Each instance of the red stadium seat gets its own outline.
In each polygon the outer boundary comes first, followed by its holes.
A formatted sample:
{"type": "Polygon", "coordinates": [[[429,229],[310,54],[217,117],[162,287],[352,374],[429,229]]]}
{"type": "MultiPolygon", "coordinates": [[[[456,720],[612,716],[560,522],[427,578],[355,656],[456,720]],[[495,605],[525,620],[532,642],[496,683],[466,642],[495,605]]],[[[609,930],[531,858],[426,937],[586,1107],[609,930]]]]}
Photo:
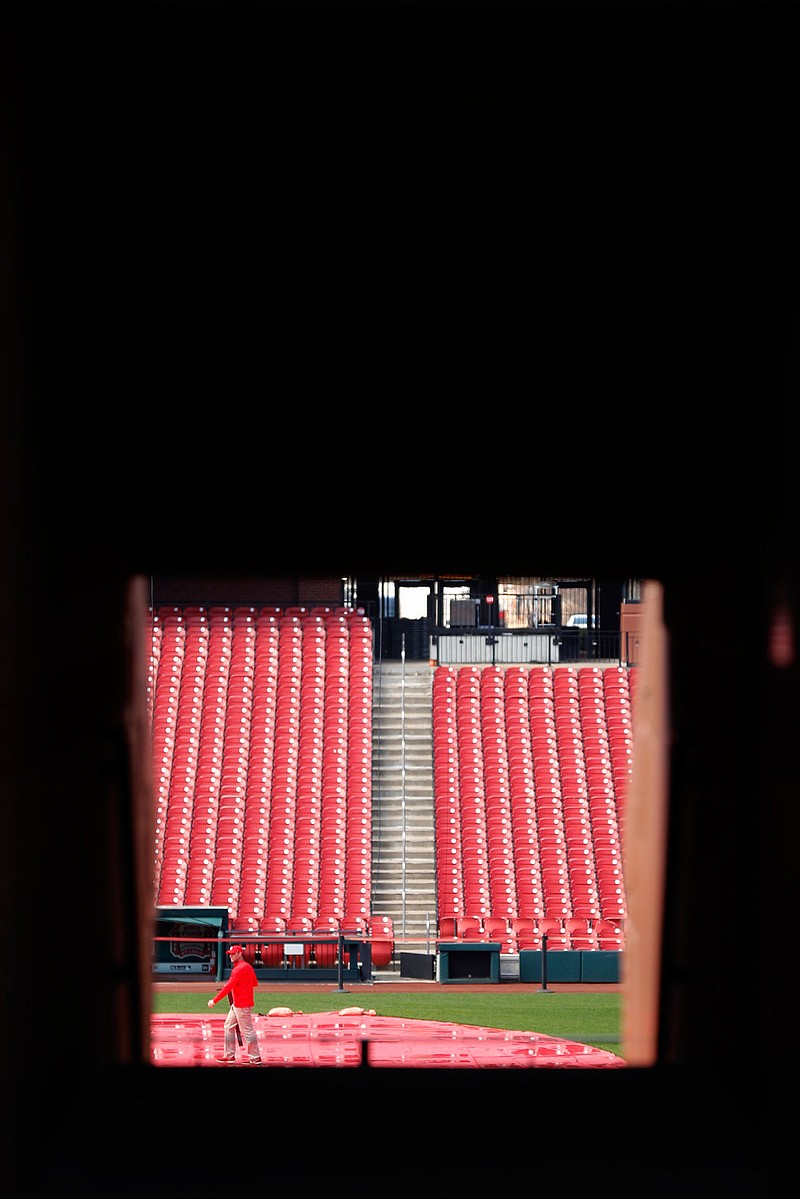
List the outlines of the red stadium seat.
{"type": "Polygon", "coordinates": [[[624,934],[622,922],[604,918],[597,921],[595,927],[599,948],[605,950],[622,950],[624,946],[624,934]]]}
{"type": "Polygon", "coordinates": [[[394,954],[395,945],[392,919],[387,916],[373,916],[371,921],[370,928],[372,955],[372,965],[378,968],[385,968],[390,964],[394,954]]]}
{"type": "Polygon", "coordinates": [[[338,958],[338,943],[327,939],[333,937],[338,937],[340,930],[339,921],[332,917],[317,917],[313,922],[313,931],[323,935],[327,940],[314,943],[314,957],[318,967],[331,967],[335,965],[338,958]]]}

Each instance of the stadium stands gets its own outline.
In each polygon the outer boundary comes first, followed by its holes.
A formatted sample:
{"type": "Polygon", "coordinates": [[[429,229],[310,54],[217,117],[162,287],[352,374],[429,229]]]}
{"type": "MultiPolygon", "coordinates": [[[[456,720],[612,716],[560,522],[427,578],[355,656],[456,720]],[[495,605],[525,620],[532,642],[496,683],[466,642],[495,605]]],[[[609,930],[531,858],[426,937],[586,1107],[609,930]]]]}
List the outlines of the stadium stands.
{"type": "MultiPolygon", "coordinates": [[[[632,714],[630,669],[619,667],[534,665],[530,668],[437,667],[433,682],[434,786],[440,919],[440,940],[455,930],[456,938],[490,940],[504,920],[518,948],[540,948],[543,931],[548,931],[548,949],[618,947],[626,911],[618,803],[627,786],[632,760],[632,714]],[[595,926],[603,917],[614,920],[613,932],[605,931],[602,947],[595,926]],[[481,920],[482,932],[458,917],[460,911],[481,920]]],[[[503,949],[513,952],[509,938],[503,949]]]]}
{"type": "MultiPolygon", "coordinates": [[[[157,607],[152,614],[148,684],[156,805],[154,881],[158,906],[215,905],[227,906],[232,929],[245,935],[335,935],[341,930],[373,937],[373,964],[388,964],[395,954],[391,920],[374,918],[371,909],[373,643],[368,617],[346,607],[157,607]]],[[[506,953],[540,944],[546,931],[549,949],[621,947],[626,907],[621,841],[625,792],[632,767],[634,668],[587,666],[435,667],[432,682],[432,748],[438,938],[500,940],[506,953]]],[[[304,961],[330,965],[338,959],[335,945],[304,947],[304,961]]],[[[279,964],[280,944],[263,945],[261,963],[279,964]]]]}

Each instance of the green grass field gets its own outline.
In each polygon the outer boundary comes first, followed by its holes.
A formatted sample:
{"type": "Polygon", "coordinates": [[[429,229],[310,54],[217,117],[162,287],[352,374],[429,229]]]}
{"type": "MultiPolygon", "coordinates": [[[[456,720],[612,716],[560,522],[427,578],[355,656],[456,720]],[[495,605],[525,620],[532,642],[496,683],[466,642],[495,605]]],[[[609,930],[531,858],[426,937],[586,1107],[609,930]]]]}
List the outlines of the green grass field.
{"type": "MultiPolygon", "coordinates": [[[[448,993],[446,988],[426,993],[416,991],[366,994],[341,993],[323,987],[317,992],[271,991],[262,986],[257,994],[256,1013],[267,1013],[272,1006],[286,1006],[306,1014],[339,1010],[347,1005],[373,1009],[382,1016],[441,1021],[516,1031],[530,1031],[572,1040],[620,1055],[621,1015],[620,994],[547,992],[532,989],[530,993],[489,993],[485,991],[448,993]]],[[[176,991],[159,991],[152,996],[154,1013],[208,1014],[208,993],[176,991]]]]}

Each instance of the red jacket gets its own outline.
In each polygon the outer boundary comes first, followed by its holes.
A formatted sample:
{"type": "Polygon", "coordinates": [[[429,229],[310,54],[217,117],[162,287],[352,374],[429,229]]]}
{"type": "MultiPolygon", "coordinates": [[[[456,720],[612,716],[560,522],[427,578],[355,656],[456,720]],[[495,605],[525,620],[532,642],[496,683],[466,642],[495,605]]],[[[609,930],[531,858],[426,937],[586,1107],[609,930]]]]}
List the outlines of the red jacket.
{"type": "Polygon", "coordinates": [[[240,960],[233,966],[229,980],[225,984],[214,997],[215,1004],[226,995],[231,993],[234,1007],[252,1007],[254,1003],[254,990],[258,985],[258,979],[252,966],[244,960],[240,960]]]}

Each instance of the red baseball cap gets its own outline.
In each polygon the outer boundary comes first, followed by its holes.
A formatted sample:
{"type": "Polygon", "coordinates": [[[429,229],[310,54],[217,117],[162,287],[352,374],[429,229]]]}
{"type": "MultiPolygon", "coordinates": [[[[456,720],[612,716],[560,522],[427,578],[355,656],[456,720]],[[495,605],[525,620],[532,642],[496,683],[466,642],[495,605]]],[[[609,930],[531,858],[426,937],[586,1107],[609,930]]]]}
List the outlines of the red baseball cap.
{"type": "Polygon", "coordinates": [[[243,955],[243,948],[238,945],[233,945],[226,951],[228,956],[238,954],[243,955]]]}

